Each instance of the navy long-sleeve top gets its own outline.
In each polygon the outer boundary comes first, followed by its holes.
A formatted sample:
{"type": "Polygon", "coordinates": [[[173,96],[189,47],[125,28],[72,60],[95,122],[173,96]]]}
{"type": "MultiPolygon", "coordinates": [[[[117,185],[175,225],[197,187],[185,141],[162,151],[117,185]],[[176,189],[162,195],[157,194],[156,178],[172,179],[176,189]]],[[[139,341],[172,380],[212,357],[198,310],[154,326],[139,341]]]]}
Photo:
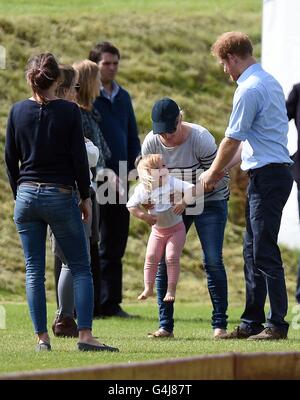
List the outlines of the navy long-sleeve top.
{"type": "Polygon", "coordinates": [[[119,161],[128,161],[128,170],[134,169],[134,162],[137,156],[140,152],[140,142],[138,136],[137,125],[130,97],[127,91],[120,87],[119,86],[119,91],[112,102],[103,96],[97,97],[94,103],[94,107],[98,110],[101,115],[101,119],[99,122],[100,128],[112,154],[110,159],[106,161],[106,165],[118,174],[119,170],[119,161]]]}
{"type": "Polygon", "coordinates": [[[23,182],[29,181],[45,183],[55,183],[73,186],[79,190],[81,198],[85,199],[89,197],[90,180],[88,162],[84,140],[80,110],[76,104],[60,99],[53,100],[45,105],[41,105],[35,101],[28,99],[13,105],[8,118],[5,148],[5,160],[10,184],[15,198],[16,198],[17,186],[23,182]]]}

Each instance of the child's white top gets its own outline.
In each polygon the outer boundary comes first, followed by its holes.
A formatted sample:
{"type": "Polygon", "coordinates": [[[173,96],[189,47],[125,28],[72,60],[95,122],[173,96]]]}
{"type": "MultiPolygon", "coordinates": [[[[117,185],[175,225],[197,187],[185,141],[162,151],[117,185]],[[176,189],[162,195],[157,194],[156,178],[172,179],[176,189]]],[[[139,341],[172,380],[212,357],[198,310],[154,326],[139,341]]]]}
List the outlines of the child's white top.
{"type": "MultiPolygon", "coordinates": [[[[95,167],[96,167],[99,156],[99,151],[98,147],[94,145],[91,141],[87,141],[89,142],[85,142],[85,145],[87,153],[88,163],[90,168],[95,167]]],[[[92,174],[90,170],[90,179],[92,179],[92,174]]]]}
{"type": "Polygon", "coordinates": [[[162,186],[155,188],[149,195],[149,193],[141,182],[136,186],[132,195],[126,205],[129,208],[138,206],[142,204],[151,203],[155,207],[147,212],[157,216],[157,221],[156,226],[158,227],[165,228],[173,226],[182,221],[181,215],[176,215],[172,209],[173,204],[170,197],[174,194],[182,194],[187,190],[192,188],[194,185],[171,176],[168,176],[167,182],[162,186]]]}

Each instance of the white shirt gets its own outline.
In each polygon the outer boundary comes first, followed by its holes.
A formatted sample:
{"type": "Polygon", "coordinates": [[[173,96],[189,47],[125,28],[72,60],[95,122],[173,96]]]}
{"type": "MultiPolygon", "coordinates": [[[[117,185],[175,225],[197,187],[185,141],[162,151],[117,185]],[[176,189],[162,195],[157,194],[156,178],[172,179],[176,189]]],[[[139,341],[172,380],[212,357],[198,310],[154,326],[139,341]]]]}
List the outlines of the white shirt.
{"type": "MultiPolygon", "coordinates": [[[[99,156],[99,151],[98,147],[94,145],[91,141],[87,141],[89,142],[85,142],[86,150],[87,151],[88,163],[90,168],[95,167],[96,167],[99,156]]],[[[90,179],[92,179],[92,174],[90,170],[90,179]]]]}
{"type": "Polygon", "coordinates": [[[195,185],[168,175],[167,182],[162,186],[156,188],[149,194],[142,183],[140,183],[135,187],[134,192],[126,204],[127,208],[136,207],[142,204],[149,202],[154,205],[154,208],[148,211],[150,214],[158,216],[156,226],[165,228],[173,226],[181,221],[182,219],[181,215],[176,215],[172,209],[173,205],[171,199],[171,195],[178,193],[180,195],[195,185]]]}

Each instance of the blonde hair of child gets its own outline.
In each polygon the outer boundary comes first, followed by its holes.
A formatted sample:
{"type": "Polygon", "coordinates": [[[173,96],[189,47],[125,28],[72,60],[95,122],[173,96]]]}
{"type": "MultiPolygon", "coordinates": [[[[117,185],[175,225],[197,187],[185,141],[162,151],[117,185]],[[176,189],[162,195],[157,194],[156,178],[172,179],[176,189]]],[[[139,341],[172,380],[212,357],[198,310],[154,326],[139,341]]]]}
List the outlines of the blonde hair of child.
{"type": "Polygon", "coordinates": [[[140,181],[144,186],[146,190],[149,194],[152,192],[153,188],[153,184],[157,181],[151,172],[153,169],[157,170],[160,166],[160,164],[163,158],[161,154],[151,154],[144,156],[139,162],[137,168],[138,173],[140,181]]]}

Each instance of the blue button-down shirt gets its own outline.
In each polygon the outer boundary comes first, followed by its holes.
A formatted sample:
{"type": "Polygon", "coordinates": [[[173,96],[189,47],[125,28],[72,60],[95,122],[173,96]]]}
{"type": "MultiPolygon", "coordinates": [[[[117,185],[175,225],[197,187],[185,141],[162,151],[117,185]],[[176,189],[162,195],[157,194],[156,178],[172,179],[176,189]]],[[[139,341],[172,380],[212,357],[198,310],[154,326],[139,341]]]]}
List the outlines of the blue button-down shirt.
{"type": "Polygon", "coordinates": [[[288,163],[292,164],[287,147],[288,121],[284,94],[282,89],[278,82],[268,73],[262,69],[260,65],[256,63],[247,68],[241,75],[237,81],[238,87],[234,95],[232,112],[230,118],[229,125],[225,132],[225,136],[236,140],[243,141],[242,158],[241,169],[246,170],[258,168],[270,163],[288,163]]]}
{"type": "Polygon", "coordinates": [[[106,91],[103,86],[100,89],[100,94],[109,100],[113,103],[114,99],[118,93],[120,88],[118,84],[114,81],[112,81],[112,90],[111,94],[106,91]]]}

